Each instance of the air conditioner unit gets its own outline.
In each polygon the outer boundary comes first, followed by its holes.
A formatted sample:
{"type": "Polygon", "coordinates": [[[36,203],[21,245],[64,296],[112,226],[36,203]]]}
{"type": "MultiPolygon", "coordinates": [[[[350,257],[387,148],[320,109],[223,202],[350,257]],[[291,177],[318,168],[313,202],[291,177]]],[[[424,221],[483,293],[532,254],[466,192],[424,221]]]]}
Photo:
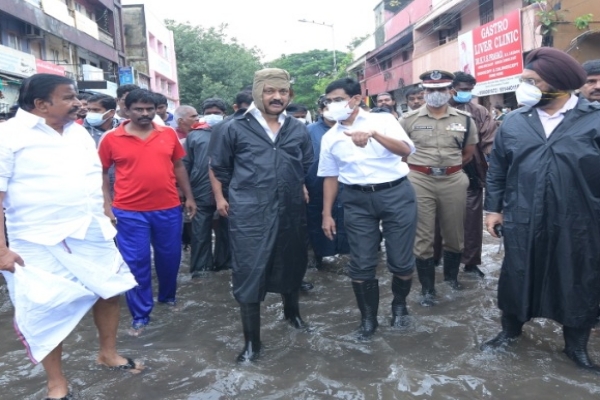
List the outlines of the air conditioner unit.
{"type": "Polygon", "coordinates": [[[442,14],[433,20],[433,28],[435,31],[440,30],[446,30],[454,28],[458,23],[460,19],[460,14],[442,14]]]}
{"type": "Polygon", "coordinates": [[[25,34],[24,36],[29,39],[40,39],[44,37],[40,28],[34,26],[30,24],[25,24],[25,34]]]}

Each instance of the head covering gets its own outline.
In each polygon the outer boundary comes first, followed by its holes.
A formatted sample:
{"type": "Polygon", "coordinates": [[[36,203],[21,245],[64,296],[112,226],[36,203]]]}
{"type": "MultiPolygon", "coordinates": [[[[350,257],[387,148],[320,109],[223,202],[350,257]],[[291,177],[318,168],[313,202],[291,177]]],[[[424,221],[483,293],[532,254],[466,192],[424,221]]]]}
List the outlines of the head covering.
{"type": "Polygon", "coordinates": [[[252,95],[255,106],[262,112],[265,112],[265,108],[262,99],[263,89],[265,85],[272,86],[277,89],[289,89],[291,85],[290,80],[290,76],[288,72],[282,69],[274,68],[267,68],[255,72],[252,90],[252,95]]]}
{"type": "Polygon", "coordinates": [[[440,70],[432,70],[421,74],[419,78],[422,80],[422,86],[425,88],[440,88],[447,87],[451,85],[454,78],[454,74],[446,71],[440,70]]]}
{"type": "Polygon", "coordinates": [[[588,77],[592,75],[600,75],[600,59],[594,59],[596,60],[591,60],[587,61],[582,64],[583,69],[585,70],[588,76],[588,77]]]}
{"type": "Polygon", "coordinates": [[[565,52],[554,48],[546,47],[541,47],[530,52],[525,61],[525,69],[533,70],[546,82],[555,88],[564,91],[580,89],[585,83],[587,79],[587,73],[576,59],[565,52]]]}

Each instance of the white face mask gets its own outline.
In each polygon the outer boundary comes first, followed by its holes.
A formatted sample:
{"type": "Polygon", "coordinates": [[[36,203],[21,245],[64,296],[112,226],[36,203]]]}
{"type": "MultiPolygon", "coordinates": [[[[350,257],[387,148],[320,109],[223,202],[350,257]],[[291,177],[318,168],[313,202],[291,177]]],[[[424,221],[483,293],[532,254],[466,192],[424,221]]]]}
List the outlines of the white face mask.
{"type": "Polygon", "coordinates": [[[447,104],[451,97],[451,94],[448,92],[441,92],[436,91],[429,93],[425,93],[424,98],[427,104],[428,105],[434,108],[439,108],[447,104]]]}
{"type": "Polygon", "coordinates": [[[336,122],[331,113],[329,110],[325,110],[323,113],[323,115],[324,119],[325,119],[332,122],[336,122]]]}
{"type": "Polygon", "coordinates": [[[534,107],[539,103],[542,97],[542,91],[534,85],[522,82],[518,87],[515,92],[517,103],[527,106],[534,107]]]}
{"type": "Polygon", "coordinates": [[[306,118],[302,118],[302,117],[300,118],[296,118],[296,119],[304,124],[306,124],[306,118]]]}
{"type": "Polygon", "coordinates": [[[110,110],[106,112],[101,114],[102,113],[96,113],[88,112],[86,115],[85,120],[90,126],[95,127],[101,126],[108,118],[104,118],[105,115],[111,111],[112,110],[110,110]]]}
{"type": "Polygon", "coordinates": [[[214,114],[208,114],[203,117],[204,120],[208,125],[213,126],[224,119],[222,115],[214,114]]]}
{"type": "Polygon", "coordinates": [[[349,101],[344,100],[339,102],[333,102],[328,105],[328,109],[329,115],[333,121],[343,121],[349,118],[352,113],[353,113],[354,109],[349,107],[349,101]]]}

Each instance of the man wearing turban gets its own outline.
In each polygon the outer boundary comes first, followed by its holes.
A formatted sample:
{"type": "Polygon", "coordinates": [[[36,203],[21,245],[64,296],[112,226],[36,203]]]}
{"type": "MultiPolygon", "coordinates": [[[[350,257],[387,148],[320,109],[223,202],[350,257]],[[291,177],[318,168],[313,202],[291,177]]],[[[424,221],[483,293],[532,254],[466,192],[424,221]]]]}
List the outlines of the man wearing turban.
{"type": "Polygon", "coordinates": [[[237,361],[254,361],[260,353],[260,304],[264,299],[267,292],[281,293],[283,301],[284,317],[297,329],[305,327],[299,312],[298,298],[300,286],[307,266],[306,215],[306,200],[304,194],[304,178],[313,161],[313,149],[305,124],[285,114],[285,110],[293,95],[287,70],[268,68],[256,72],[252,92],[253,102],[246,112],[226,122],[212,147],[210,167],[215,177],[224,186],[229,186],[229,227],[232,258],[232,273],[233,295],[240,304],[245,346],[237,361]]]}
{"type": "Polygon", "coordinates": [[[493,339],[483,344],[482,349],[503,347],[513,341],[521,334],[523,324],[533,318],[550,318],[563,325],[566,355],[580,367],[599,373],[600,368],[591,361],[587,352],[587,344],[600,302],[600,144],[600,105],[574,95],[573,91],[582,87],[588,75],[575,59],[560,50],[540,47],[527,56],[520,84],[516,92],[517,101],[523,106],[507,115],[497,133],[490,159],[485,204],[487,230],[496,238],[499,225],[503,227],[505,250],[498,286],[498,305],[502,313],[502,331],[493,339]]]}

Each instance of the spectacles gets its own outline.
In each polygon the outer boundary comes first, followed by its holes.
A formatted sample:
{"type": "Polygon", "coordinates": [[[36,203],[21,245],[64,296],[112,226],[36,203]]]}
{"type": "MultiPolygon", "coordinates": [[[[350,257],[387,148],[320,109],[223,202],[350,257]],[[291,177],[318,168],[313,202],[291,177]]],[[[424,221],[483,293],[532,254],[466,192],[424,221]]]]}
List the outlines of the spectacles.
{"type": "Polygon", "coordinates": [[[534,86],[538,86],[536,85],[540,82],[533,78],[520,78],[519,81],[521,83],[525,83],[534,86]]]}

